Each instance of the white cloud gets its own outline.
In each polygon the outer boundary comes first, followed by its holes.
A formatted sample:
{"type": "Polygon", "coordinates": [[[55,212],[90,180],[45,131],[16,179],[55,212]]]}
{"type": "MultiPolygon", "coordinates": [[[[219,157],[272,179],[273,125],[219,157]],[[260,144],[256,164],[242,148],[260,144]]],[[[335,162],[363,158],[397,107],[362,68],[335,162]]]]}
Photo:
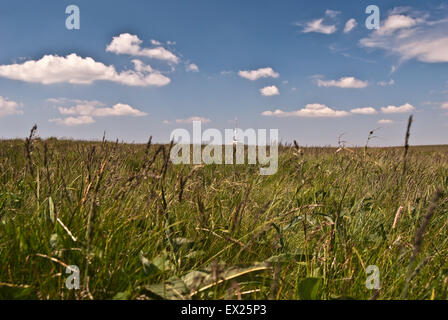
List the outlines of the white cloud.
{"type": "Polygon", "coordinates": [[[112,117],[125,116],[140,117],[148,114],[144,112],[134,108],[127,104],[119,103],[116,104],[111,107],[104,107],[103,103],[96,100],[84,100],[61,98],[52,98],[46,100],[52,103],[59,104],[75,103],[76,105],[69,107],[58,107],[58,110],[61,115],[70,117],[62,118],[50,119],[49,122],[54,122],[61,125],[72,126],[95,123],[95,117],[112,117]]]}
{"type": "Polygon", "coordinates": [[[176,119],[176,123],[192,123],[194,121],[200,121],[204,123],[207,123],[211,121],[210,119],[202,117],[194,116],[189,118],[183,119],[176,119]]]}
{"type": "Polygon", "coordinates": [[[383,34],[389,34],[399,29],[408,28],[415,26],[420,20],[414,19],[412,17],[399,14],[395,15],[390,15],[383,24],[377,32],[382,35],[383,34]]]}
{"type": "Polygon", "coordinates": [[[80,116],[76,117],[68,117],[63,119],[59,118],[51,119],[48,121],[56,123],[60,125],[71,126],[75,126],[89,124],[95,123],[95,121],[92,117],[88,116],[80,116]]]}
{"type": "Polygon", "coordinates": [[[18,115],[23,114],[23,111],[19,110],[19,105],[17,102],[5,99],[4,97],[0,96],[0,117],[2,117],[12,115],[18,115]]]}
{"type": "Polygon", "coordinates": [[[373,108],[371,107],[367,107],[365,108],[357,108],[350,110],[350,112],[356,114],[371,115],[379,113],[373,108]]]}
{"type": "Polygon", "coordinates": [[[303,30],[303,33],[308,33],[313,32],[325,34],[330,34],[334,33],[338,30],[337,29],[335,25],[325,25],[323,22],[323,18],[319,18],[321,19],[316,19],[305,23],[305,26],[303,30]]]}
{"type": "MultiPolygon", "coordinates": [[[[113,38],[110,44],[106,47],[106,51],[111,52],[118,54],[127,54],[133,56],[144,56],[150,58],[167,61],[174,63],[179,63],[179,58],[171,52],[163,47],[159,46],[152,48],[141,48],[141,44],[143,41],[138,38],[138,36],[127,33],[123,33],[113,38]]],[[[152,42],[153,44],[160,45],[160,42],[152,42]]]]}
{"type": "Polygon", "coordinates": [[[130,116],[139,117],[147,115],[146,113],[134,108],[127,104],[120,103],[116,104],[112,107],[104,107],[100,108],[96,107],[93,103],[89,104],[79,104],[73,107],[66,108],[60,107],[58,109],[61,114],[66,115],[74,115],[93,116],[97,117],[120,116],[130,116]]]}
{"type": "Polygon", "coordinates": [[[349,88],[364,88],[368,85],[368,81],[365,81],[359,80],[353,77],[343,77],[338,80],[327,80],[317,79],[316,81],[318,86],[321,87],[330,87],[349,88]]]}
{"type": "Polygon", "coordinates": [[[448,109],[448,102],[445,102],[441,104],[441,108],[444,109],[448,109]]]}
{"type": "Polygon", "coordinates": [[[408,103],[405,104],[400,106],[391,106],[383,107],[382,106],[381,111],[386,114],[400,113],[404,113],[411,112],[415,110],[414,106],[408,103]]]}
{"type": "Polygon", "coordinates": [[[260,88],[260,93],[264,96],[271,96],[278,95],[280,94],[278,88],[274,85],[270,86],[267,86],[261,89],[260,88]]]}
{"type": "Polygon", "coordinates": [[[317,117],[315,118],[332,117],[342,117],[347,116],[351,113],[345,111],[339,110],[335,110],[325,105],[321,104],[306,104],[305,108],[294,111],[285,111],[278,109],[274,111],[266,111],[262,112],[262,116],[286,117],[307,117],[312,118],[317,117]]]}
{"type": "Polygon", "coordinates": [[[53,55],[45,55],[39,60],[30,60],[20,64],[0,65],[0,77],[27,82],[46,84],[44,85],[59,83],[82,84],[84,85],[93,83],[95,81],[110,81],[131,86],[163,86],[170,83],[170,79],[163,75],[157,72],[152,72],[148,73],[147,70],[129,70],[118,73],[113,65],[107,66],[89,57],[84,58],[73,53],[64,57],[53,55]]]}
{"type": "Polygon", "coordinates": [[[393,120],[387,119],[382,119],[378,121],[378,124],[382,124],[389,125],[394,123],[393,120]]]}
{"type": "Polygon", "coordinates": [[[151,39],[151,44],[159,46],[161,45],[161,42],[157,41],[158,40],[151,39]]]}
{"type": "Polygon", "coordinates": [[[351,19],[349,19],[346,23],[344,29],[344,33],[348,33],[352,31],[357,25],[357,23],[355,19],[353,18],[351,19]]]}
{"type": "Polygon", "coordinates": [[[150,65],[148,65],[144,64],[141,60],[135,59],[133,59],[132,62],[134,65],[134,69],[138,72],[142,72],[140,73],[146,72],[150,72],[148,73],[154,72],[154,71],[150,65]]]}
{"type": "Polygon", "coordinates": [[[395,84],[395,81],[392,79],[391,78],[388,82],[384,81],[380,81],[377,83],[378,85],[383,87],[387,86],[391,86],[395,84]]]}
{"type": "Polygon", "coordinates": [[[193,63],[189,64],[188,64],[186,68],[186,71],[188,72],[192,71],[190,72],[199,72],[199,69],[197,65],[193,63]]]}
{"type": "Polygon", "coordinates": [[[272,68],[268,67],[264,68],[260,68],[256,70],[240,71],[238,73],[239,76],[250,80],[253,81],[257,80],[261,78],[269,78],[267,77],[278,78],[279,74],[275,72],[272,68]]]}
{"type": "Polygon", "coordinates": [[[415,59],[422,62],[433,63],[448,62],[448,33],[445,31],[448,30],[448,19],[434,20],[429,22],[427,14],[417,13],[409,13],[408,15],[398,14],[393,14],[388,17],[380,29],[371,33],[369,36],[360,40],[360,45],[366,48],[377,48],[382,49],[399,57],[400,62],[415,59]]]}

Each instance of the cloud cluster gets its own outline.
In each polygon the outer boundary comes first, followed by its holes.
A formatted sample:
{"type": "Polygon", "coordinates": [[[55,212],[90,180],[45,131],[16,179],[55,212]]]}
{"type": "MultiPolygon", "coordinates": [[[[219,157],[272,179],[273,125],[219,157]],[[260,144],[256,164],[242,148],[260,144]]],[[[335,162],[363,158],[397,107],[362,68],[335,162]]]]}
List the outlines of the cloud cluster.
{"type": "Polygon", "coordinates": [[[47,101],[55,103],[64,103],[71,102],[77,104],[70,107],[57,107],[60,114],[69,117],[50,119],[50,122],[54,122],[63,125],[72,126],[84,124],[90,124],[95,122],[95,117],[115,117],[124,116],[141,117],[147,115],[147,113],[134,108],[127,104],[119,103],[116,104],[111,107],[104,107],[104,104],[95,100],[80,100],[58,99],[48,99],[47,101]]]}
{"type": "Polygon", "coordinates": [[[0,117],[2,117],[12,115],[19,115],[24,113],[19,109],[19,105],[17,102],[9,100],[1,96],[0,97],[0,117]]]}
{"type": "Polygon", "coordinates": [[[253,81],[257,80],[261,78],[269,78],[267,77],[278,78],[279,74],[274,71],[271,67],[267,67],[265,68],[260,68],[256,70],[253,70],[239,71],[238,74],[240,77],[253,81]]]}
{"type": "MultiPolygon", "coordinates": [[[[321,118],[336,118],[348,116],[352,114],[365,115],[375,115],[379,112],[374,108],[370,107],[358,108],[351,109],[350,111],[338,110],[334,109],[323,104],[313,103],[315,104],[308,104],[303,108],[298,110],[292,111],[284,111],[280,109],[273,111],[266,111],[262,112],[262,116],[281,117],[298,117],[321,118]]],[[[390,106],[381,108],[382,113],[386,114],[399,113],[405,113],[410,112],[416,110],[411,104],[407,103],[403,105],[398,107],[394,106],[390,106]]]]}
{"type": "Polygon", "coordinates": [[[324,117],[343,117],[348,115],[349,113],[345,111],[333,109],[323,104],[306,104],[305,108],[294,111],[285,111],[278,109],[274,111],[265,111],[261,114],[264,116],[285,117],[315,117],[319,118],[324,117]]]}
{"type": "Polygon", "coordinates": [[[381,111],[386,114],[403,113],[411,112],[415,110],[415,107],[408,103],[405,104],[400,106],[391,106],[383,107],[382,106],[381,111]]]}
{"type": "Polygon", "coordinates": [[[365,81],[359,80],[353,77],[343,77],[338,80],[327,80],[317,79],[316,81],[318,86],[321,87],[329,87],[348,88],[364,88],[368,85],[368,81],[365,81]]]}
{"type": "Polygon", "coordinates": [[[123,33],[113,38],[111,42],[106,48],[106,52],[112,52],[118,54],[125,54],[133,56],[142,56],[146,57],[165,61],[177,64],[179,62],[179,58],[174,54],[160,45],[160,42],[153,40],[150,42],[157,47],[151,48],[142,48],[141,45],[143,41],[138,38],[138,36],[127,33],[123,33]]]}
{"type": "Polygon", "coordinates": [[[332,23],[332,24],[327,23],[324,21],[329,19],[333,21],[342,12],[334,10],[328,9],[325,12],[325,17],[312,20],[305,23],[296,23],[297,26],[303,27],[302,33],[312,33],[310,32],[325,34],[334,34],[337,30],[336,24],[332,23]]]}
{"type": "Polygon", "coordinates": [[[278,95],[280,94],[278,88],[274,85],[270,86],[267,86],[261,89],[260,90],[261,95],[266,96],[271,96],[278,95]]]}
{"type": "Polygon", "coordinates": [[[38,60],[30,60],[20,64],[0,65],[0,77],[27,82],[46,84],[44,85],[59,83],[82,84],[90,84],[96,81],[109,81],[130,86],[163,86],[170,83],[170,79],[158,72],[156,72],[144,65],[140,62],[139,69],[117,72],[114,66],[108,66],[89,57],[84,58],[72,53],[64,57],[53,55],[46,55],[38,60]]]}
{"type": "Polygon", "coordinates": [[[448,32],[448,19],[430,20],[428,14],[423,14],[419,12],[412,13],[408,10],[393,10],[379,29],[373,32],[367,37],[360,40],[360,46],[368,48],[382,49],[389,53],[399,57],[400,62],[413,59],[423,62],[432,63],[448,62],[448,32]]]}

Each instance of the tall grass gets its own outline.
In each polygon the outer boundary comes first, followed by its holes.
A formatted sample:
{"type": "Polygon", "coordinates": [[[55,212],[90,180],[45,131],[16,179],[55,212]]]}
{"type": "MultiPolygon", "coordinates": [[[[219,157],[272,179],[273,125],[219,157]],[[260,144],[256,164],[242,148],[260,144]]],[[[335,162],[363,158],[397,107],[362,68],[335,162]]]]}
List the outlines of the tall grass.
{"type": "Polygon", "coordinates": [[[87,142],[34,138],[35,129],[26,140],[5,140],[0,142],[0,298],[77,299],[225,299],[332,299],[345,298],[368,299],[448,299],[448,200],[448,147],[406,147],[405,163],[402,148],[343,148],[337,152],[335,148],[299,147],[297,143],[279,147],[279,171],[273,176],[260,176],[256,165],[173,165],[169,160],[170,145],[145,144],[135,145],[107,141],[87,142]],[[68,290],[65,285],[67,265],[78,265],[81,271],[81,290],[68,290]],[[374,293],[366,288],[366,267],[375,264],[380,270],[381,289],[374,293]]]}

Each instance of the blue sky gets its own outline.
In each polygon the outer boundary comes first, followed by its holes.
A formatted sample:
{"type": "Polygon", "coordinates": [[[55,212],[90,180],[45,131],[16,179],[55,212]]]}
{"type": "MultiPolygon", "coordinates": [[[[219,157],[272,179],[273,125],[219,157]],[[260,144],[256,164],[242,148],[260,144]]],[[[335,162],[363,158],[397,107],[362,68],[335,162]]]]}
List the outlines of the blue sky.
{"type": "Polygon", "coordinates": [[[37,123],[41,137],[53,136],[80,139],[100,139],[105,131],[108,139],[145,142],[151,134],[156,142],[168,142],[172,130],[179,128],[191,129],[191,119],[202,119],[204,128],[233,128],[233,118],[238,117],[240,128],[277,128],[282,141],[298,140],[303,145],[335,145],[341,133],[349,145],[363,145],[370,130],[379,128],[375,145],[397,145],[403,143],[407,118],[413,113],[415,119],[411,140],[411,144],[447,144],[448,137],[448,2],[444,1],[248,1],[201,1],[14,1],[4,0],[0,5],[0,38],[2,42],[0,53],[0,138],[25,137],[33,124],[37,123]],[[67,30],[65,8],[72,3],[80,8],[80,30],[67,30]],[[380,30],[366,29],[366,6],[376,4],[380,10],[380,30]]]}

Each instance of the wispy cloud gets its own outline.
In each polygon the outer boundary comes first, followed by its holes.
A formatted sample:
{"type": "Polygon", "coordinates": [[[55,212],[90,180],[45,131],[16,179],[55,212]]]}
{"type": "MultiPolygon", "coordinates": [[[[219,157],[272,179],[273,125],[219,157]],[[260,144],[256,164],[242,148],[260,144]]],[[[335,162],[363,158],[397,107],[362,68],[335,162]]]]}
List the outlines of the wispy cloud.
{"type": "Polygon", "coordinates": [[[346,23],[344,29],[344,33],[348,33],[352,31],[357,25],[357,23],[355,19],[353,18],[351,19],[349,19],[346,23]]]}
{"type": "Polygon", "coordinates": [[[344,117],[349,115],[350,113],[346,111],[338,110],[333,109],[323,104],[306,104],[305,108],[294,111],[285,111],[278,109],[274,111],[266,111],[262,112],[262,116],[281,117],[300,117],[319,118],[323,118],[328,117],[332,118],[337,117],[344,117]]]}
{"type": "Polygon", "coordinates": [[[378,124],[389,125],[394,123],[394,121],[389,119],[382,119],[378,121],[378,124]]]}
{"type": "Polygon", "coordinates": [[[205,123],[207,123],[211,121],[210,119],[202,117],[197,116],[193,116],[185,119],[176,119],[176,123],[188,124],[193,122],[194,121],[199,121],[205,123]]]}
{"type": "Polygon", "coordinates": [[[328,9],[325,11],[325,15],[329,17],[334,18],[340,14],[342,12],[335,10],[328,9]]]}
{"type": "Polygon", "coordinates": [[[16,101],[9,100],[1,96],[0,97],[0,117],[2,117],[12,115],[18,115],[23,114],[23,112],[20,108],[19,103],[15,102],[16,101]]]}
{"type": "Polygon", "coordinates": [[[360,46],[367,48],[377,48],[382,49],[397,56],[401,62],[412,59],[418,60],[422,62],[433,63],[448,62],[448,35],[446,31],[448,28],[448,19],[430,20],[430,15],[419,12],[410,12],[408,7],[406,10],[392,11],[379,30],[373,32],[367,37],[360,40],[360,46]]]}
{"type": "Polygon", "coordinates": [[[77,117],[57,118],[48,120],[51,122],[58,123],[56,124],[67,126],[76,126],[90,124],[95,123],[95,121],[92,117],[88,116],[79,116],[77,117]]]}
{"type": "Polygon", "coordinates": [[[380,81],[377,83],[378,85],[383,87],[387,86],[391,86],[395,84],[395,81],[392,79],[391,78],[388,82],[386,81],[380,81]]]}
{"type": "MultiPolygon", "coordinates": [[[[326,34],[331,34],[336,33],[337,29],[336,25],[330,24],[332,25],[328,25],[324,24],[324,18],[320,18],[305,23],[304,26],[302,33],[310,33],[312,32],[326,34]]],[[[302,25],[300,24],[296,24],[300,26],[302,25]]]]}

